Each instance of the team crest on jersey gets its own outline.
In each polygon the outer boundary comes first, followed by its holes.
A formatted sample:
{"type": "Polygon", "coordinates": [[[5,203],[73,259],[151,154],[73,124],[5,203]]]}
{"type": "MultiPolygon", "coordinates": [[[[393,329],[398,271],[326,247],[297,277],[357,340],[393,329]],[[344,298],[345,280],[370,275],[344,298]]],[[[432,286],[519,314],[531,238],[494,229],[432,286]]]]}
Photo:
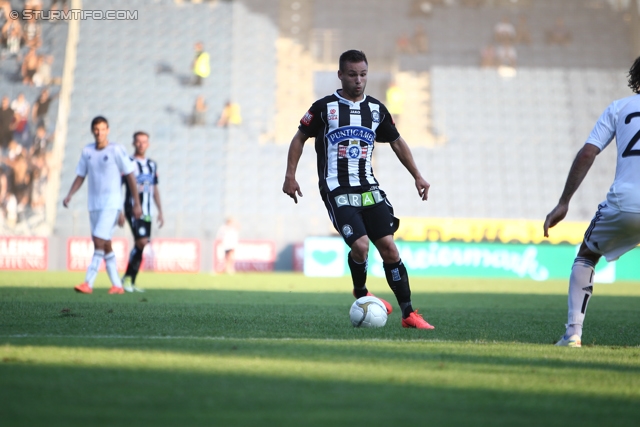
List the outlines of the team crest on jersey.
{"type": "Polygon", "coordinates": [[[300,121],[302,125],[308,126],[310,125],[314,117],[314,115],[309,111],[307,111],[300,121]]]}
{"type": "Polygon", "coordinates": [[[106,162],[108,159],[108,155],[105,155],[103,158],[104,161],[106,162]]]}
{"type": "Polygon", "coordinates": [[[380,121],[380,113],[376,110],[374,110],[371,112],[372,120],[374,123],[379,123],[380,121]]]}
{"type": "Polygon", "coordinates": [[[361,147],[358,143],[354,144],[351,144],[347,146],[338,146],[338,158],[358,159],[362,159],[367,157],[368,150],[368,146],[361,147]]]}
{"type": "Polygon", "coordinates": [[[345,238],[347,238],[353,235],[353,230],[351,226],[347,224],[342,227],[342,233],[345,238]]]}

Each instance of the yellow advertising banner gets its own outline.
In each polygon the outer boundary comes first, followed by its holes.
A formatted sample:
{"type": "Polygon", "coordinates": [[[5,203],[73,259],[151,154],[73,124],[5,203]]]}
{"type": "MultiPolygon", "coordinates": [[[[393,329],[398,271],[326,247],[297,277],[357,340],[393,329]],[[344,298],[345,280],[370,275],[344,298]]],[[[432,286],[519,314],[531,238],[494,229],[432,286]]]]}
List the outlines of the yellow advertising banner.
{"type": "Polygon", "coordinates": [[[543,232],[543,221],[503,219],[463,219],[421,218],[411,217],[401,219],[399,230],[395,233],[395,238],[407,241],[434,241],[447,242],[451,241],[468,242],[487,242],[520,243],[525,244],[547,242],[554,244],[563,243],[577,244],[581,243],[589,222],[561,222],[549,231],[550,237],[545,239],[543,232]]]}

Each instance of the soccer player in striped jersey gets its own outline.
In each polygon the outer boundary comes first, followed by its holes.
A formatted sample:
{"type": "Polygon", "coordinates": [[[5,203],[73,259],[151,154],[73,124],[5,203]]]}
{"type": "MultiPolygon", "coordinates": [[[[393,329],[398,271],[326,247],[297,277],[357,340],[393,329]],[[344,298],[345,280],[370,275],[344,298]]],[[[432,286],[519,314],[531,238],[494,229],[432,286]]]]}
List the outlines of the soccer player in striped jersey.
{"type": "MultiPolygon", "coordinates": [[[[412,306],[410,288],[407,271],[399,255],[393,236],[399,224],[391,205],[373,174],[371,161],[375,142],[389,143],[395,154],[414,179],[418,195],[423,200],[427,200],[430,185],[419,172],[408,145],[400,135],[386,107],[379,101],[365,94],[368,69],[367,59],[363,51],[351,50],[340,55],[338,75],[342,87],[333,94],[316,101],[302,118],[297,132],[293,138],[289,148],[283,191],[297,203],[297,196],[303,197],[295,175],[304,144],[308,138],[315,138],[320,193],[333,225],[350,248],[348,260],[354,288],[353,293],[356,298],[371,295],[366,287],[367,263],[370,241],[374,244],[382,258],[386,279],[398,302],[402,313],[402,326],[407,328],[434,329],[412,306]]],[[[388,302],[383,301],[389,314],[393,308],[388,302]]]]}
{"type": "MultiPolygon", "coordinates": [[[[123,175],[129,189],[135,191],[136,187],[133,163],[122,146],[108,140],[109,128],[107,120],[99,115],[92,120],[91,129],[95,139],[95,143],[88,144],[83,149],[76,171],[77,176],[73,182],[68,194],[63,201],[64,208],[68,207],[72,197],[82,185],[86,177],[88,177],[88,205],[90,216],[92,238],[94,245],[94,253],[86,274],[85,282],[74,288],[78,292],[90,294],[101,263],[104,258],[108,275],[112,284],[109,294],[123,294],[124,292],[120,278],[118,274],[116,261],[111,242],[113,230],[119,217],[121,205],[121,182],[123,175]]],[[[139,218],[141,214],[141,207],[137,194],[132,201],[132,214],[135,218],[139,218]]]]}
{"type": "Polygon", "coordinates": [[[581,347],[582,329],[588,303],[593,292],[594,269],[602,255],[610,262],[615,260],[637,246],[640,242],[640,56],[630,68],[628,83],[635,95],[613,101],[600,116],[584,145],[579,151],[570,169],[560,200],[556,206],[547,216],[543,227],[544,235],[548,237],[549,229],[564,219],[567,214],[570,200],[587,174],[597,155],[610,144],[615,136],[617,149],[616,175],[604,202],[600,204],[588,228],[573,264],[569,281],[568,300],[568,320],[565,333],[556,344],[558,346],[581,347]]]}
{"type": "Polygon", "coordinates": [[[141,218],[136,218],[133,211],[135,197],[127,185],[123,212],[119,220],[119,224],[123,225],[125,217],[130,226],[135,241],[134,246],[130,254],[127,268],[122,280],[125,291],[130,292],[145,292],[142,288],[136,286],[135,281],[141,265],[144,248],[149,241],[151,234],[152,213],[151,198],[155,202],[158,214],[157,220],[159,229],[164,224],[161,202],[158,187],[157,164],[152,160],[145,157],[149,144],[149,136],[146,132],[138,131],[133,136],[134,156],[130,158],[135,164],[134,172],[137,188],[136,193],[140,200],[142,208],[142,214],[141,218]]]}

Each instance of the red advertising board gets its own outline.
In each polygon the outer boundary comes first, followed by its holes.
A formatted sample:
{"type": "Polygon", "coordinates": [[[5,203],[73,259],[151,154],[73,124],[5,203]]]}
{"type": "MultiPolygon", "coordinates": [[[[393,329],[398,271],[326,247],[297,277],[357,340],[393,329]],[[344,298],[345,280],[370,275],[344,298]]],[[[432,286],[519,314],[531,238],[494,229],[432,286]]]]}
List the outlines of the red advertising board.
{"type": "Polygon", "coordinates": [[[145,269],[159,272],[200,272],[200,241],[196,239],[164,239],[153,239],[150,246],[145,248],[144,257],[144,264],[145,269]]]}
{"type": "MultiPolygon", "coordinates": [[[[91,237],[72,237],[67,240],[67,269],[71,271],[85,271],[88,267],[94,254],[94,246],[91,237]]],[[[127,264],[129,255],[128,240],[124,238],[112,238],[112,247],[116,257],[117,266],[119,271],[125,271],[127,264]]],[[[100,266],[100,271],[105,271],[105,265],[103,261],[100,266]]]]}
{"type": "Polygon", "coordinates": [[[48,242],[46,238],[42,237],[0,237],[0,270],[47,270],[48,242]]]}
{"type": "MultiPolygon", "coordinates": [[[[235,252],[235,271],[273,271],[274,263],[276,259],[275,243],[271,241],[240,241],[235,252]]],[[[214,241],[214,270],[217,272],[223,272],[225,263],[225,254],[220,240],[214,241]]]]}

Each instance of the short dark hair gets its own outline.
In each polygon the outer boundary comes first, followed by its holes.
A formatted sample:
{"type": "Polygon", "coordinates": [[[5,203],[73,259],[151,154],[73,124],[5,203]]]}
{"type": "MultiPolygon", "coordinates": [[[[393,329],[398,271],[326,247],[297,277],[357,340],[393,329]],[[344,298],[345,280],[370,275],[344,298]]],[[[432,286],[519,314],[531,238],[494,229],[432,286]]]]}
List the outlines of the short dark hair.
{"type": "Polygon", "coordinates": [[[629,86],[635,94],[640,94],[640,57],[638,57],[630,68],[628,76],[629,76],[628,83],[629,86]]]}
{"type": "Polygon", "coordinates": [[[91,122],[91,127],[92,131],[94,127],[95,126],[100,123],[104,123],[108,126],[107,127],[109,126],[108,122],[106,118],[102,116],[96,116],[91,122]]]}
{"type": "Polygon", "coordinates": [[[351,63],[355,63],[364,62],[368,65],[368,61],[364,52],[359,50],[349,50],[343,53],[342,53],[339,59],[339,69],[343,71],[346,67],[347,62],[351,63]]]}
{"type": "Polygon", "coordinates": [[[133,141],[135,141],[137,137],[143,135],[149,137],[149,134],[146,132],[142,131],[138,131],[133,134],[133,141]]]}

